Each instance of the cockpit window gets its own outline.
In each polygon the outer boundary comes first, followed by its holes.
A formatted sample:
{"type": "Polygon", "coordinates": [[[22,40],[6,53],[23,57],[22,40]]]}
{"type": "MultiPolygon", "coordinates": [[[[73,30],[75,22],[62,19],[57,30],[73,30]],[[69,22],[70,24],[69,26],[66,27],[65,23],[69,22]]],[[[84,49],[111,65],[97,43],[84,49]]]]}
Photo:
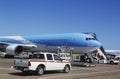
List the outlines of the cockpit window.
{"type": "Polygon", "coordinates": [[[86,38],[86,40],[97,40],[94,38],[86,38]]]}

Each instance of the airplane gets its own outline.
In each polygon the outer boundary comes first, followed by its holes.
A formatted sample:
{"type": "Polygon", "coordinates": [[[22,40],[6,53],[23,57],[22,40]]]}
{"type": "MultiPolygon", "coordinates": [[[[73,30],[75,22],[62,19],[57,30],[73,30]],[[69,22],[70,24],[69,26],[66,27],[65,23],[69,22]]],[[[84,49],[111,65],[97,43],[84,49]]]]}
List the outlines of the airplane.
{"type": "Polygon", "coordinates": [[[60,47],[67,47],[72,50],[73,50],[73,52],[77,53],[82,52],[84,53],[93,51],[97,49],[101,46],[101,43],[95,38],[94,37],[94,36],[83,33],[66,33],[64,34],[55,34],[43,35],[27,36],[1,36],[0,39],[0,51],[2,52],[6,52],[8,56],[9,55],[16,55],[20,54],[24,51],[25,52],[35,52],[40,51],[44,52],[48,51],[53,52],[57,52],[60,47]]]}

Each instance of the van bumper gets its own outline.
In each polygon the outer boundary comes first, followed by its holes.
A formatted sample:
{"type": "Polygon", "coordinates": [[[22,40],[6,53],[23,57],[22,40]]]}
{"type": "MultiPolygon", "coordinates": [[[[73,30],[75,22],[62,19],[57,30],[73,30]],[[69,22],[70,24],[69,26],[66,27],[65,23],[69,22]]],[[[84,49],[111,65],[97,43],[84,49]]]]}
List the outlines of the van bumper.
{"type": "Polygon", "coordinates": [[[27,67],[15,66],[10,67],[16,70],[27,71],[30,69],[27,67]]]}

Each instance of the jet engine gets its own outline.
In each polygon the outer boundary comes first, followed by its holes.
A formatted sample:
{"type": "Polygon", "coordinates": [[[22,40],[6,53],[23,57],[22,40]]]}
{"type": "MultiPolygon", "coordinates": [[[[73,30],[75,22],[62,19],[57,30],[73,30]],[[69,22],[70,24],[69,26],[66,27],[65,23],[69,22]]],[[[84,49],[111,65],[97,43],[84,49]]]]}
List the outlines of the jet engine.
{"type": "Polygon", "coordinates": [[[9,45],[11,46],[7,46],[6,51],[7,54],[10,55],[18,55],[22,53],[23,51],[23,47],[18,45],[9,45]]]}

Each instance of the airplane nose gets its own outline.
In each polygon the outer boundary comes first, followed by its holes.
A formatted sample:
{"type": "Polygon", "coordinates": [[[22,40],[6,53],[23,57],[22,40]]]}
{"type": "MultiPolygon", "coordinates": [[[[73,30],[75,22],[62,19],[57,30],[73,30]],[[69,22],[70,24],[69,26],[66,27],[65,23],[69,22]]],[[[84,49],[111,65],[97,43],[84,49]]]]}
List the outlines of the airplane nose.
{"type": "Polygon", "coordinates": [[[97,41],[96,44],[96,46],[101,47],[103,45],[101,43],[97,41]]]}
{"type": "Polygon", "coordinates": [[[101,47],[103,45],[98,41],[92,41],[88,43],[88,46],[93,47],[101,47]]]}

